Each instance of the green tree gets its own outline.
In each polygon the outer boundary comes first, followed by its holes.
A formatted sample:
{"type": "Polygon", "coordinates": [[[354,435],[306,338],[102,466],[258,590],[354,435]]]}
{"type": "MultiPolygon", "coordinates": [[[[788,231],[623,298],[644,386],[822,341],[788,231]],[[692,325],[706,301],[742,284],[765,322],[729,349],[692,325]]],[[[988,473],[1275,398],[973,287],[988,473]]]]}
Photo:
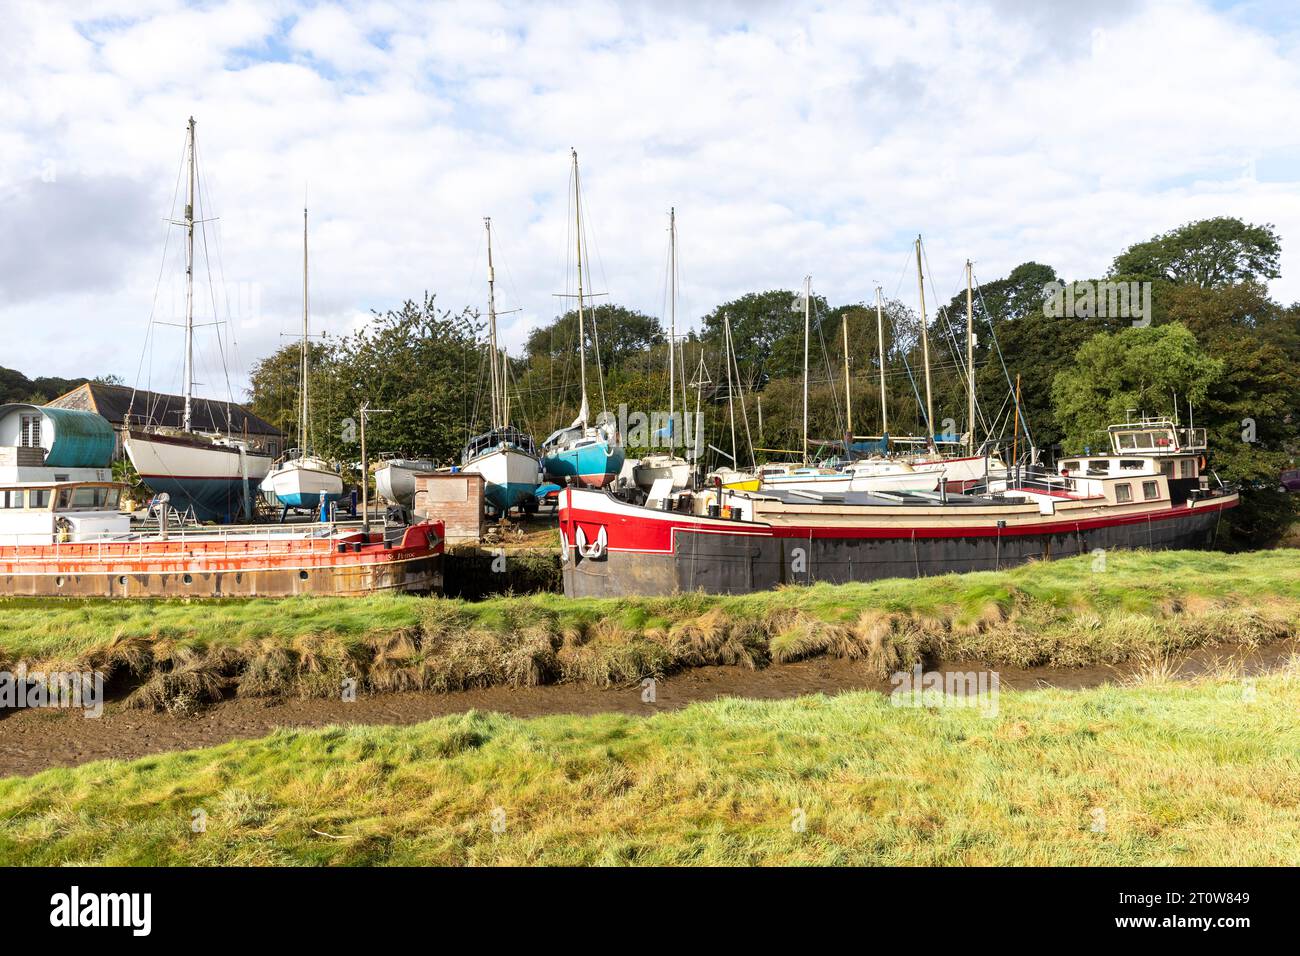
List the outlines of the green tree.
{"type": "Polygon", "coordinates": [[[1115,259],[1110,272],[1112,278],[1130,278],[1214,288],[1250,280],[1279,278],[1280,240],[1271,223],[1261,226],[1245,223],[1233,217],[1217,217],[1189,223],[1128,248],[1115,259]]]}
{"type": "Polygon", "coordinates": [[[1173,396],[1197,404],[1203,402],[1211,386],[1223,375],[1223,363],[1205,353],[1189,330],[1179,322],[1156,327],[1132,327],[1116,333],[1104,333],[1091,337],[1076,352],[1073,365],[1057,373],[1051,386],[1056,418],[1064,432],[1066,447],[1077,450],[1089,448],[1098,453],[1108,450],[1107,425],[1125,421],[1130,409],[1151,414],[1174,413],[1173,396]]]}

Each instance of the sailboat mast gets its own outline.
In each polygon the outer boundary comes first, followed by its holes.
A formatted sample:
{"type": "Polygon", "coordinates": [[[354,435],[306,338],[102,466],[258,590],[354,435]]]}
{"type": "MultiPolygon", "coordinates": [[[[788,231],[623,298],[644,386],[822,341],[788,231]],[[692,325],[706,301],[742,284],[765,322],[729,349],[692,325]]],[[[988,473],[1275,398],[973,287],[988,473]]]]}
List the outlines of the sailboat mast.
{"type": "Polygon", "coordinates": [[[308,234],[308,210],[304,206],[303,251],[303,290],[302,335],[300,347],[300,417],[299,421],[300,433],[299,444],[300,457],[307,454],[309,439],[308,431],[309,329],[308,234]]]}
{"type": "Polygon", "coordinates": [[[876,289],[876,302],[879,364],[880,380],[880,393],[882,424],[882,438],[886,437],[888,432],[886,384],[885,350],[883,334],[882,297],[882,288],[877,284],[876,289]]]}
{"type": "Polygon", "coordinates": [[[966,263],[967,293],[967,361],[968,389],[968,454],[974,457],[976,444],[975,425],[975,392],[974,359],[973,304],[972,262],[968,259],[966,263]]]}
{"type": "Polygon", "coordinates": [[[805,320],[804,349],[803,400],[802,442],[802,461],[806,464],[808,460],[808,396],[809,374],[810,320],[810,295],[811,275],[806,275],[804,286],[804,316],[805,320]]]}
{"type": "Polygon", "coordinates": [[[186,299],[184,376],[185,382],[183,420],[183,431],[188,432],[192,430],[193,371],[193,264],[194,242],[195,164],[195,119],[190,117],[188,123],[188,176],[185,212],[186,244],[186,299]]]}
{"type": "Polygon", "coordinates": [[[669,419],[669,454],[673,452],[675,429],[675,365],[676,333],[675,314],[677,283],[675,207],[670,207],[670,314],[669,357],[669,396],[670,400],[669,419]]]}
{"type": "MultiPolygon", "coordinates": [[[[846,404],[846,424],[847,434],[851,444],[853,433],[851,395],[851,384],[849,358],[848,315],[847,309],[842,318],[845,386],[846,404]]],[[[847,456],[849,452],[848,446],[845,450],[847,456]]]]}
{"type": "Polygon", "coordinates": [[[498,360],[497,330],[494,297],[494,267],[491,242],[491,228],[490,217],[484,217],[485,228],[487,237],[489,339],[490,355],[491,403],[492,429],[504,428],[502,391],[498,360]]]}
{"type": "Polygon", "coordinates": [[[915,243],[918,277],[920,312],[920,323],[922,343],[926,400],[926,418],[927,442],[932,451],[937,451],[934,437],[932,387],[928,334],[924,290],[924,279],[922,267],[922,254],[921,237],[919,234],[915,243]]]}
{"type": "Polygon", "coordinates": [[[739,464],[737,454],[738,450],[737,446],[735,426],[735,384],[733,380],[731,356],[733,347],[729,317],[729,313],[724,312],[725,346],[724,360],[727,366],[728,401],[729,409],[730,430],[732,449],[732,467],[737,468],[739,464]]]}
{"type": "Polygon", "coordinates": [[[588,411],[586,385],[584,327],[583,293],[582,234],[578,161],[576,149],[572,149],[575,219],[577,274],[578,333],[580,358],[581,403],[580,407],[581,421],[584,431],[588,427],[587,416],[588,411]]]}

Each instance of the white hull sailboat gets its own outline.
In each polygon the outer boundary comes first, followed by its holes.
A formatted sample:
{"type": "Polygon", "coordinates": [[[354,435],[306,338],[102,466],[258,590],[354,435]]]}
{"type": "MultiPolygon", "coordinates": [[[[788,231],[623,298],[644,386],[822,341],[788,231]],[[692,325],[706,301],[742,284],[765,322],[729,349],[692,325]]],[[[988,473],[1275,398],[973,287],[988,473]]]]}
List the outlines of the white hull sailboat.
{"type": "Polygon", "coordinates": [[[671,490],[685,489],[690,481],[691,467],[685,458],[675,454],[677,420],[675,402],[675,356],[677,347],[675,318],[677,283],[675,206],[670,211],[670,251],[669,258],[670,326],[668,342],[668,374],[669,412],[667,430],[669,449],[667,453],[654,453],[643,457],[633,472],[633,480],[637,487],[646,492],[650,491],[657,481],[668,479],[672,481],[671,490]]]}
{"type": "Polygon", "coordinates": [[[343,494],[343,479],[337,468],[307,451],[310,447],[309,378],[309,307],[308,284],[307,211],[304,207],[303,252],[303,318],[300,363],[300,396],[299,427],[300,447],[297,455],[289,458],[275,467],[266,478],[266,488],[285,509],[318,508],[340,499],[343,494]]]}
{"type": "Polygon", "coordinates": [[[679,456],[661,453],[644,456],[634,470],[633,481],[642,490],[649,490],[656,481],[667,478],[672,480],[672,490],[684,489],[689,485],[691,473],[691,464],[679,456]]]}
{"type": "Polygon", "coordinates": [[[495,300],[495,277],[492,251],[490,218],[484,219],[487,236],[488,288],[489,373],[491,380],[491,428],[487,433],[474,437],[467,443],[462,456],[462,471],[482,475],[485,483],[484,493],[488,503],[498,515],[503,516],[516,507],[534,508],[542,466],[532,438],[509,424],[510,407],[508,386],[509,370],[508,357],[503,350],[498,351],[495,300]]]}
{"type": "Polygon", "coordinates": [[[263,482],[263,489],[274,495],[277,502],[284,506],[296,508],[313,508],[319,505],[323,497],[326,502],[339,500],[344,492],[341,475],[322,459],[304,455],[286,463],[270,473],[263,482]]]}
{"type": "Polygon", "coordinates": [[[462,471],[482,475],[485,483],[485,495],[489,503],[500,515],[517,506],[531,508],[539,483],[540,467],[536,454],[527,450],[531,447],[531,440],[521,433],[511,435],[512,429],[503,429],[488,434],[499,443],[472,456],[462,471]]]}
{"type": "Polygon", "coordinates": [[[415,480],[418,475],[436,474],[437,466],[433,461],[422,459],[391,459],[382,463],[375,471],[374,475],[376,491],[381,498],[409,509],[413,507],[416,490],[415,480]]]}

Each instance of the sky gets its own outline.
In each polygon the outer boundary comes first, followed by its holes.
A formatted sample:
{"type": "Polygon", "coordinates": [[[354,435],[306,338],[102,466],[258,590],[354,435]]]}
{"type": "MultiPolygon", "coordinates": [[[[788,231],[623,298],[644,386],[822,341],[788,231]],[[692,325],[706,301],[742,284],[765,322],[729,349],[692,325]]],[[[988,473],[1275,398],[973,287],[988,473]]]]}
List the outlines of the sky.
{"type": "Polygon", "coordinates": [[[120,376],[130,385],[177,390],[183,333],[173,324],[183,317],[182,231],[170,225],[188,117],[195,116],[205,201],[196,268],[198,392],[239,395],[252,362],[286,343],[302,321],[302,205],[310,206],[312,328],[342,334],[428,290],[447,308],[486,307],[483,216],[491,216],[504,342],[517,351],[530,329],[552,319],[567,288],[570,147],[579,153],[596,292],[653,315],[664,315],[668,209],[678,210],[679,320],[688,327],[717,304],[749,291],[798,287],[806,273],[831,304],[871,299],[877,282],[889,297],[916,298],[912,239],[923,234],[933,283],[942,301],[963,285],[964,260],[972,258],[977,280],[992,281],[1028,259],[1053,265],[1064,278],[1100,277],[1121,249],[1193,219],[1224,215],[1275,225],[1283,240],[1282,274],[1271,291],[1288,304],[1300,296],[1300,14],[1289,2],[1062,2],[854,3],[374,2],[0,1],[0,364],[31,375],[120,376]],[[224,363],[213,321],[231,334],[224,363]]]}

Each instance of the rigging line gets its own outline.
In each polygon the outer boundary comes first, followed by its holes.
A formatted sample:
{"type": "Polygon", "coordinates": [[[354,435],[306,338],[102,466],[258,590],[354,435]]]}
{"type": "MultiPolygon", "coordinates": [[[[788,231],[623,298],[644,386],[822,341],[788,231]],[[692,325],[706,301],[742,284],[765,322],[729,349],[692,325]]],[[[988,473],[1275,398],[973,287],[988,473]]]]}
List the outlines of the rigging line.
{"type": "MultiPolygon", "coordinates": [[[[667,332],[668,300],[670,294],[671,280],[671,247],[664,252],[664,278],[660,308],[658,317],[661,330],[667,332]]],[[[647,374],[653,374],[653,348],[647,348],[646,353],[646,366],[647,374]]],[[[670,393],[675,384],[670,380],[668,384],[670,393]]],[[[666,335],[670,349],[672,346],[671,337],[666,335]]]]}
{"type": "MultiPolygon", "coordinates": [[[[597,317],[599,307],[593,302],[591,327],[598,382],[600,387],[602,413],[608,412],[604,373],[600,349],[597,317]]],[[[590,254],[593,249],[593,242],[590,238],[589,221],[589,207],[580,194],[575,201],[579,204],[582,217],[582,239],[590,254]]],[[[591,255],[589,254],[586,264],[586,274],[588,281],[588,287],[594,291],[594,282],[591,269],[591,255]]],[[[603,284],[608,288],[608,282],[604,270],[603,262],[600,258],[599,247],[594,246],[595,256],[600,263],[603,284]]]]}
{"type": "MultiPolygon", "coordinates": [[[[936,307],[936,313],[943,316],[944,328],[949,346],[955,359],[959,359],[961,350],[957,343],[955,329],[947,308],[954,296],[950,296],[945,305],[936,307]]],[[[936,304],[944,301],[938,294],[933,278],[933,269],[928,259],[928,248],[923,241],[921,247],[922,255],[933,298],[936,304]]],[[[965,389],[972,388],[967,375],[965,369],[958,369],[958,384],[965,389]]],[[[976,396],[976,413],[980,420],[981,426],[987,429],[987,422],[981,413],[979,405],[978,396],[976,396]]],[[[967,428],[974,428],[974,423],[970,422],[967,428]]]]}
{"type": "MultiPolygon", "coordinates": [[[[976,283],[975,287],[979,295],[982,309],[988,321],[991,335],[1002,368],[1007,382],[1009,391],[1014,395],[1014,387],[996,333],[993,315],[989,310],[982,294],[982,287],[976,283]]],[[[1020,416],[1020,421],[1024,428],[1028,440],[1032,449],[1034,444],[1025,411],[1021,402],[1017,399],[1015,403],[1020,416]]]]}
{"type": "MultiPolygon", "coordinates": [[[[516,284],[509,264],[512,258],[511,253],[507,252],[502,257],[504,270],[505,268],[507,283],[509,286],[512,298],[511,304],[513,305],[515,310],[522,314],[524,310],[522,297],[519,296],[516,284]]],[[[525,336],[525,344],[526,346],[527,336],[525,336]]],[[[500,245],[500,238],[498,238],[498,244],[500,245]]]]}
{"type": "MultiPolygon", "coordinates": [[[[824,317],[813,305],[813,311],[817,318],[817,327],[819,343],[821,346],[823,362],[828,382],[834,381],[834,376],[830,364],[829,354],[826,344],[823,327],[824,317]]],[[[834,407],[836,426],[837,430],[843,430],[844,419],[838,398],[838,391],[832,389],[832,403],[834,407]]],[[[810,299],[810,307],[816,301],[810,299]]]]}
{"type": "Polygon", "coordinates": [[[162,278],[166,268],[167,252],[169,247],[171,225],[170,221],[174,216],[176,201],[183,175],[187,143],[182,149],[168,220],[164,225],[164,242],[159,271],[151,304],[145,338],[127,411],[128,422],[133,408],[141,372],[144,366],[145,355],[148,350],[154,324],[158,297],[160,291],[162,278]]]}
{"type": "MultiPolygon", "coordinates": [[[[242,370],[243,366],[238,354],[237,328],[230,310],[228,288],[224,272],[224,246],[219,220],[214,220],[214,241],[218,262],[218,271],[223,298],[226,308],[226,327],[230,336],[230,362],[242,370]]],[[[209,195],[206,178],[206,167],[197,165],[196,161],[203,195],[209,195]]],[[[229,368],[223,361],[227,388],[228,398],[233,404],[233,390],[230,383],[229,368]]],[[[218,318],[214,314],[214,321],[218,318]]]]}
{"type": "MultiPolygon", "coordinates": [[[[230,384],[229,369],[226,360],[221,324],[221,317],[216,298],[216,290],[212,282],[210,258],[207,241],[207,215],[201,215],[201,234],[203,243],[205,266],[208,276],[210,296],[213,304],[213,317],[217,332],[218,349],[221,358],[229,403],[233,404],[233,391],[230,384]]],[[[206,210],[207,199],[210,195],[206,175],[206,164],[199,161],[197,142],[195,142],[195,164],[197,175],[198,202],[201,210],[206,210]]],[[[225,282],[219,244],[219,228],[214,224],[214,243],[218,246],[219,272],[222,278],[223,299],[226,306],[226,316],[227,328],[233,338],[233,331],[228,324],[232,321],[229,306],[229,298],[225,291],[225,282]]],[[[228,425],[231,414],[229,406],[227,412],[228,425]]]]}
{"type": "MultiPolygon", "coordinates": [[[[205,264],[216,329],[217,350],[222,364],[228,395],[226,414],[227,436],[233,431],[233,399],[221,330],[220,316],[216,300],[216,292],[212,277],[211,265],[207,239],[206,222],[203,222],[200,230],[205,264]]],[[[201,211],[205,209],[203,201],[204,191],[200,184],[198,202],[201,211]]],[[[212,408],[208,406],[209,420],[212,421],[212,408]]],[[[219,427],[214,427],[215,431],[220,431],[219,427]]],[[[198,180],[202,183],[201,173],[198,180]]]]}

